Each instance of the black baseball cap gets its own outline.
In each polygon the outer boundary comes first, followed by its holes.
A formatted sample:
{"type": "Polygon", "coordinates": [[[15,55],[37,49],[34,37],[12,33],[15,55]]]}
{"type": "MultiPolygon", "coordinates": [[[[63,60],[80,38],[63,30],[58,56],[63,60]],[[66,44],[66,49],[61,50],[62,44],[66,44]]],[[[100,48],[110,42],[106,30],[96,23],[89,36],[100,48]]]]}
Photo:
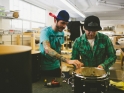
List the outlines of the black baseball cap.
{"type": "Polygon", "coordinates": [[[100,25],[100,21],[98,17],[96,16],[92,16],[94,15],[90,16],[89,16],[85,18],[84,24],[84,28],[89,31],[98,31],[102,29],[100,25]]]}
{"type": "Polygon", "coordinates": [[[49,13],[49,15],[57,19],[62,20],[68,22],[69,21],[69,17],[70,17],[68,12],[64,10],[61,10],[58,14],[57,16],[51,13],[49,13]]]}

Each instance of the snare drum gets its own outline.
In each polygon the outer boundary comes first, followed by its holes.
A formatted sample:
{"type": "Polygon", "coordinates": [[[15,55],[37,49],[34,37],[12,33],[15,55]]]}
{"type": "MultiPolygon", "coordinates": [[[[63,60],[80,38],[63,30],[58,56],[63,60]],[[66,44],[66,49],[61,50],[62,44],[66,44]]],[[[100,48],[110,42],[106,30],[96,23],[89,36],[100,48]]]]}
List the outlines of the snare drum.
{"type": "Polygon", "coordinates": [[[94,67],[83,67],[75,71],[74,78],[74,93],[104,93],[108,90],[109,84],[109,78],[106,72],[102,69],[94,67]]]}

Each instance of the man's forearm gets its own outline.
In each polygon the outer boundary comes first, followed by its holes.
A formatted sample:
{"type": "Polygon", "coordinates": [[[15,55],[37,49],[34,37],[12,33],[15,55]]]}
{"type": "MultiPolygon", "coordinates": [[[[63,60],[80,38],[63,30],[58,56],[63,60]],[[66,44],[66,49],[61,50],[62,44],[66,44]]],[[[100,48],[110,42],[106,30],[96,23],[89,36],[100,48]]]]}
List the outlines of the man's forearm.
{"type": "Polygon", "coordinates": [[[58,53],[50,47],[50,45],[49,41],[44,41],[43,44],[45,51],[46,54],[50,55],[50,56],[60,60],[64,62],[66,62],[70,59],[66,59],[68,58],[62,56],[62,55],[58,53]]]}
{"type": "Polygon", "coordinates": [[[68,62],[69,58],[67,58],[59,54],[57,54],[54,56],[64,62],[67,62],[68,64],[67,60],[68,62]]]}
{"type": "Polygon", "coordinates": [[[69,59],[56,52],[56,51],[50,48],[46,48],[48,49],[45,49],[45,53],[46,53],[52,57],[53,57],[60,60],[64,62],[67,62],[69,59]]]}

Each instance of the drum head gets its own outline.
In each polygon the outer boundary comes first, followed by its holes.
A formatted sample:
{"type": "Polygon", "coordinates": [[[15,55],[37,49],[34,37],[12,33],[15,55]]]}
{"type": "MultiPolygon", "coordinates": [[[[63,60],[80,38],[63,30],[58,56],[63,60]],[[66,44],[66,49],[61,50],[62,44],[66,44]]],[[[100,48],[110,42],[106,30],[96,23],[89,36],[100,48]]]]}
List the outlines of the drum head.
{"type": "Polygon", "coordinates": [[[97,77],[101,77],[105,75],[106,75],[106,74],[105,70],[100,68],[94,67],[81,67],[80,69],[76,69],[75,72],[76,74],[87,77],[94,77],[92,76],[97,77]]]}

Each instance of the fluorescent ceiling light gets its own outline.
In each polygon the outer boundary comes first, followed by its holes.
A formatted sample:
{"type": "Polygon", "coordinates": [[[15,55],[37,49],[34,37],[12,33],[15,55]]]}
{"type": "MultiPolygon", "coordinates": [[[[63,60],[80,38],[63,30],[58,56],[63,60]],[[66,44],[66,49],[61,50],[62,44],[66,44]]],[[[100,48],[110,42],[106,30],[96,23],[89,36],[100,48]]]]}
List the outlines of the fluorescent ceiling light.
{"type": "Polygon", "coordinates": [[[69,3],[72,3],[67,1],[67,0],[61,0],[61,2],[62,2],[74,11],[82,17],[86,18],[84,17],[86,17],[85,14],[81,13],[78,9],[78,8],[71,4],[69,3]]]}

